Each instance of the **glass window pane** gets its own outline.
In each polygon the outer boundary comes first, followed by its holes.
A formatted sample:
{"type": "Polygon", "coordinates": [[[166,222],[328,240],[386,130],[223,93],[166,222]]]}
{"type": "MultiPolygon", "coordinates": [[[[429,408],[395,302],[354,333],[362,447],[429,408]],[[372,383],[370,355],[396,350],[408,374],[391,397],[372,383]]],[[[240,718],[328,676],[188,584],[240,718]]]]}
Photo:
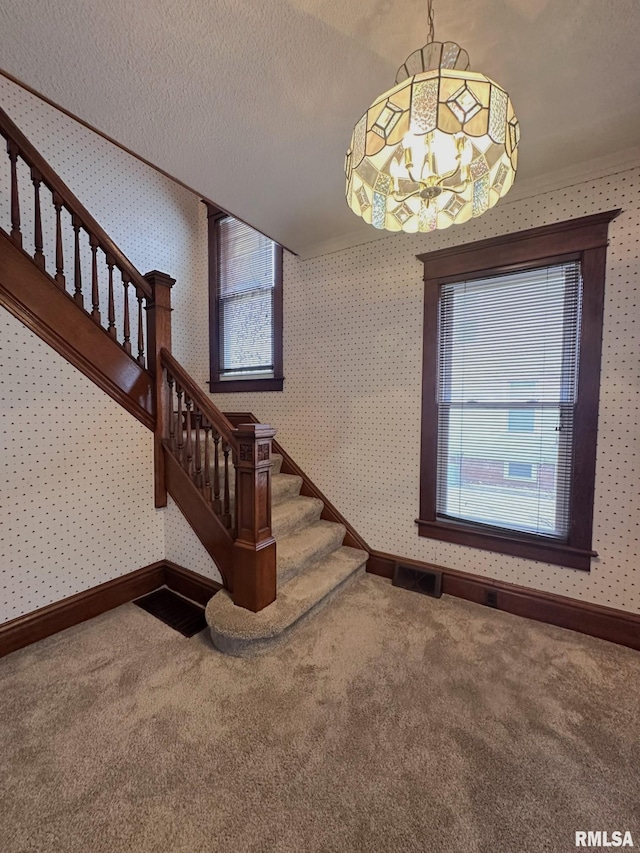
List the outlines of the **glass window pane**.
{"type": "Polygon", "coordinates": [[[273,242],[243,223],[231,217],[226,217],[218,222],[218,296],[220,377],[228,377],[259,373],[268,374],[274,370],[273,319],[276,247],[273,242]]]}
{"type": "Polygon", "coordinates": [[[580,270],[577,262],[442,286],[440,312],[438,378],[439,429],[438,434],[437,514],[441,517],[566,540],[568,536],[574,413],[580,316],[580,270]]]}
{"type": "Polygon", "coordinates": [[[271,290],[260,290],[229,298],[221,302],[221,317],[223,326],[222,373],[267,369],[273,369],[273,340],[272,333],[273,299],[271,290]]]}

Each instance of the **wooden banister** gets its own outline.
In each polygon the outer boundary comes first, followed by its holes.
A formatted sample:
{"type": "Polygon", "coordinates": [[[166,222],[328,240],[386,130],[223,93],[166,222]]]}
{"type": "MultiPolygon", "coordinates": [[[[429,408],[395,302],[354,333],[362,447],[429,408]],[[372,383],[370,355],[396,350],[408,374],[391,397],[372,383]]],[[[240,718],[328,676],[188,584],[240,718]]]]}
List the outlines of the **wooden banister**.
{"type": "Polygon", "coordinates": [[[257,613],[276,599],[276,545],[271,528],[271,443],[276,430],[266,424],[241,424],[236,428],[214,404],[166,348],[161,348],[159,363],[163,386],[161,396],[166,402],[166,416],[157,416],[163,450],[172,456],[164,465],[170,480],[169,491],[174,497],[174,489],[185,515],[192,514],[196,532],[223,572],[225,582],[236,604],[257,613]],[[214,540],[212,526],[204,521],[205,508],[229,539],[218,531],[214,540]],[[192,487],[189,498],[185,486],[189,480],[192,487]],[[232,452],[235,474],[229,458],[232,452]]]}
{"type": "Polygon", "coordinates": [[[145,349],[143,314],[153,296],[151,286],[115,244],[99,224],[5,112],[0,107],[0,136],[5,137],[8,159],[4,164],[9,173],[10,198],[6,199],[8,210],[2,212],[11,223],[10,232],[5,232],[15,246],[25,253],[50,280],[101,328],[143,369],[151,368],[151,362],[145,349]],[[44,246],[55,248],[55,256],[45,257],[44,246]],[[55,210],[55,226],[51,216],[45,213],[47,205],[55,210]],[[30,181],[26,181],[25,172],[29,173],[30,181]]]}
{"type": "MultiPolygon", "coordinates": [[[[237,441],[234,434],[234,427],[221,411],[216,407],[186,370],[180,364],[167,349],[163,348],[160,353],[162,365],[174,379],[213,428],[217,430],[232,449],[237,452],[237,441]]],[[[162,437],[168,439],[168,433],[162,437]]]]}
{"type": "MultiPolygon", "coordinates": [[[[0,132],[7,141],[12,165],[17,154],[30,166],[41,182],[47,186],[52,193],[58,197],[73,216],[77,217],[83,228],[95,239],[102,250],[113,258],[117,267],[128,274],[130,280],[146,297],[151,297],[151,289],[143,277],[69,188],[56,173],[2,108],[0,108],[0,132]]],[[[19,231],[19,220],[17,188],[13,205],[15,210],[12,228],[19,231]]]]}
{"type": "Polygon", "coordinates": [[[157,270],[142,276],[14,123],[0,107],[0,134],[6,139],[10,190],[5,220],[11,223],[10,233],[0,228],[0,249],[7,261],[0,268],[0,301],[154,431],[155,506],[166,507],[169,492],[222,572],[225,584],[238,605],[258,612],[276,598],[276,544],[271,532],[271,441],[276,431],[264,424],[241,424],[237,430],[171,354],[171,288],[176,280],[157,270]],[[18,159],[25,162],[30,178],[30,202],[24,203],[24,168],[18,168],[18,159]],[[42,216],[44,201],[52,206],[56,217],[42,216]],[[24,232],[33,236],[33,246],[24,246],[24,232]],[[44,248],[55,246],[55,257],[46,258],[44,248]],[[33,228],[24,229],[22,222],[32,216],[33,228]],[[53,226],[43,236],[43,224],[53,226]]]}

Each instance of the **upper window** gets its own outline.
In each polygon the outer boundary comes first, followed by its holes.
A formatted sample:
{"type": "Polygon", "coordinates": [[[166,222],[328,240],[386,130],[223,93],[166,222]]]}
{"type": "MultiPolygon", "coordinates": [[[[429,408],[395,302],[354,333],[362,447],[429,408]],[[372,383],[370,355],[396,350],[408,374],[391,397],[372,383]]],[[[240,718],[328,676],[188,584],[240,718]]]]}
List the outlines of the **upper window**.
{"type": "Polygon", "coordinates": [[[419,529],[421,535],[584,569],[590,567],[599,372],[607,226],[614,213],[597,216],[422,256],[425,266],[425,331],[421,501],[419,529]]]}
{"type": "Polygon", "coordinates": [[[282,343],[282,248],[247,225],[214,209],[209,207],[210,310],[210,355],[211,367],[210,390],[218,392],[264,390],[283,390],[282,343]]]}

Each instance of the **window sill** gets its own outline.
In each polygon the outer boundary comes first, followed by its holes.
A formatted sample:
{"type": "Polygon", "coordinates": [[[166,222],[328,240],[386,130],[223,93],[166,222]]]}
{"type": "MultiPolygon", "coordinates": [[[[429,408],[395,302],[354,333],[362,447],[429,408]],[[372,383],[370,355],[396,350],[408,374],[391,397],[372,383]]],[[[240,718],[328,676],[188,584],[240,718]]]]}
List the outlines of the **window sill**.
{"type": "Polygon", "coordinates": [[[254,378],[223,381],[218,380],[208,382],[210,393],[260,392],[265,391],[283,391],[283,387],[284,377],[277,378],[272,378],[258,379],[254,378]]]}
{"type": "Polygon", "coordinates": [[[596,552],[577,548],[563,544],[526,537],[513,536],[483,531],[463,525],[420,519],[416,519],[419,535],[443,541],[549,563],[589,572],[591,558],[597,556],[596,552]]]}

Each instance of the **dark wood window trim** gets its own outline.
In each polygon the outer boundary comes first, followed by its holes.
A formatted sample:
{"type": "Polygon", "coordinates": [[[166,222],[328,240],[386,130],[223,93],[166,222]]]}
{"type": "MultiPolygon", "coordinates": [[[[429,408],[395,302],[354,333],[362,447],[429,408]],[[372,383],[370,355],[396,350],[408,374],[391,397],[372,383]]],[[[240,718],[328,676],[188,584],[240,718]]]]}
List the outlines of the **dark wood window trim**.
{"type": "Polygon", "coordinates": [[[282,391],[284,382],[283,369],[283,250],[282,246],[276,246],[274,301],[274,377],[259,379],[254,378],[220,381],[218,333],[219,326],[218,285],[218,268],[219,258],[218,225],[228,214],[205,202],[207,207],[208,225],[208,243],[209,321],[210,374],[209,388],[211,393],[223,393],[269,391],[282,391]]]}
{"type": "Polygon", "coordinates": [[[591,558],[596,555],[592,548],[593,510],[605,278],[609,223],[620,213],[620,209],[416,256],[424,265],[425,298],[424,317],[422,423],[420,481],[420,516],[416,521],[421,536],[588,571],[591,558]],[[569,538],[567,544],[556,543],[543,537],[499,531],[480,525],[444,521],[436,517],[437,438],[437,373],[438,313],[440,286],[446,283],[576,258],[580,259],[584,287],[580,347],[578,394],[575,422],[569,538]]]}

